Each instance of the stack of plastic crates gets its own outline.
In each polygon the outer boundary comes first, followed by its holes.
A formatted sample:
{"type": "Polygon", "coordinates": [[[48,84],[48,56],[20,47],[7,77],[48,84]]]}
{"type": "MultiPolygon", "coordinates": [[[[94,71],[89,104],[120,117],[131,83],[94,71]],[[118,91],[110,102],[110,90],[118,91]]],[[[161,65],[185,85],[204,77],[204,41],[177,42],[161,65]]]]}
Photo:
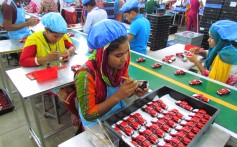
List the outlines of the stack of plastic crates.
{"type": "Polygon", "coordinates": [[[114,19],[115,18],[114,13],[114,2],[105,2],[104,5],[104,9],[107,13],[109,19],[114,19]]]}
{"type": "Polygon", "coordinates": [[[204,12],[200,22],[199,31],[200,33],[204,34],[203,39],[201,46],[205,49],[208,49],[209,47],[208,40],[209,36],[208,31],[209,33],[209,29],[213,23],[219,20],[219,18],[221,11],[223,1],[221,0],[207,0],[206,3],[204,10],[204,12]]]}
{"type": "Polygon", "coordinates": [[[157,50],[162,49],[166,47],[169,34],[169,30],[171,22],[171,16],[165,15],[158,15],[154,14],[156,15],[147,15],[147,19],[150,21],[151,25],[151,29],[149,38],[148,45],[151,48],[149,49],[153,51],[157,50]]]}
{"type": "Polygon", "coordinates": [[[226,19],[230,20],[237,21],[237,4],[236,6],[237,0],[225,0],[223,3],[222,10],[220,14],[220,18],[218,19],[222,20],[226,19]]]}

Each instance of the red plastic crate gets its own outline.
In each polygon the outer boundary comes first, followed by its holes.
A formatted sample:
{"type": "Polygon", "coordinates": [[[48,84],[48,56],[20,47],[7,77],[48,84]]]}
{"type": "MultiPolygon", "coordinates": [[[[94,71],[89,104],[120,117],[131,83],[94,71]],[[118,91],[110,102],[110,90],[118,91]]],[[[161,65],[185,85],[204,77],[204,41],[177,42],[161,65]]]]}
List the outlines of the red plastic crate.
{"type": "Polygon", "coordinates": [[[34,72],[36,80],[38,80],[36,81],[40,83],[46,81],[47,81],[49,80],[58,78],[58,72],[56,68],[47,68],[42,70],[36,71],[34,72]]]}
{"type": "Polygon", "coordinates": [[[0,115],[6,114],[7,113],[13,111],[14,107],[14,106],[9,98],[9,97],[3,89],[0,89],[0,106],[1,104],[0,108],[1,107],[0,111],[0,115]]]}

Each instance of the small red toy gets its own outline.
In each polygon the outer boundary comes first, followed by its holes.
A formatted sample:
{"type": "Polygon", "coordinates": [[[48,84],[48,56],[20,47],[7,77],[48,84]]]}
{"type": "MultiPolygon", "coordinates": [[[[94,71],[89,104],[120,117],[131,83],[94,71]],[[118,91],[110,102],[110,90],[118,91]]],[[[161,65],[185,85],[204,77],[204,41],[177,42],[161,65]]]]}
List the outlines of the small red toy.
{"type": "Polygon", "coordinates": [[[120,121],[116,123],[117,126],[124,132],[125,132],[126,135],[131,136],[134,132],[134,131],[130,126],[129,127],[127,123],[123,121],[120,121]]]}
{"type": "Polygon", "coordinates": [[[158,126],[158,125],[150,123],[148,123],[148,125],[147,123],[145,127],[150,130],[154,133],[159,129],[161,128],[158,126]]]}
{"type": "Polygon", "coordinates": [[[180,138],[181,139],[186,136],[186,135],[187,134],[182,131],[178,131],[174,130],[170,132],[170,135],[174,137],[180,138]]]}
{"type": "Polygon", "coordinates": [[[184,57],[183,53],[181,51],[180,53],[176,53],[176,56],[179,57],[184,57]]]}
{"type": "Polygon", "coordinates": [[[176,57],[173,55],[168,55],[170,56],[166,56],[161,60],[168,63],[171,63],[176,60],[176,57]]]}
{"type": "Polygon", "coordinates": [[[196,79],[189,81],[189,84],[192,85],[201,85],[202,83],[202,81],[197,79],[196,79]]]}
{"type": "Polygon", "coordinates": [[[230,90],[226,88],[224,88],[222,89],[217,91],[218,94],[221,95],[225,95],[230,93],[230,90]]]}
{"type": "Polygon", "coordinates": [[[130,126],[134,129],[137,130],[142,126],[134,120],[136,119],[132,117],[125,117],[124,119],[128,124],[130,126]]]}
{"type": "Polygon", "coordinates": [[[157,144],[159,141],[159,139],[155,136],[151,130],[145,129],[140,129],[139,132],[141,135],[145,136],[147,140],[151,142],[153,144],[157,144]]]}
{"type": "Polygon", "coordinates": [[[133,140],[139,144],[141,146],[151,147],[152,146],[150,142],[142,135],[141,135],[136,134],[132,135],[132,140],[133,140]]]}
{"type": "Polygon", "coordinates": [[[184,75],[185,73],[183,70],[179,69],[175,71],[174,74],[177,75],[184,75]]]}
{"type": "Polygon", "coordinates": [[[143,126],[146,125],[147,121],[140,115],[142,114],[136,113],[132,113],[130,116],[134,117],[137,122],[143,126]]]}
{"type": "Polygon", "coordinates": [[[145,62],[146,59],[141,57],[137,59],[136,58],[136,62],[140,63],[141,62],[145,62]]]}
{"type": "Polygon", "coordinates": [[[160,142],[162,143],[158,143],[158,147],[174,147],[174,146],[170,144],[165,142],[160,142]]]}
{"type": "Polygon", "coordinates": [[[146,112],[152,116],[153,117],[157,116],[158,115],[158,111],[157,113],[151,106],[149,106],[146,105],[142,107],[142,110],[146,112]]]}
{"type": "Polygon", "coordinates": [[[199,113],[206,114],[206,111],[202,109],[193,109],[194,114],[195,113],[199,113]]]}
{"type": "Polygon", "coordinates": [[[200,130],[198,127],[193,127],[192,130],[193,133],[197,134],[200,130]]]}
{"type": "Polygon", "coordinates": [[[165,132],[161,129],[158,129],[154,132],[153,132],[155,135],[161,138],[165,136],[165,132]]]}
{"type": "Polygon", "coordinates": [[[195,98],[207,103],[209,102],[209,99],[205,97],[201,94],[193,94],[192,96],[195,98]]]}
{"type": "Polygon", "coordinates": [[[67,33],[68,37],[73,37],[74,35],[74,33],[70,32],[67,33]]]}
{"type": "Polygon", "coordinates": [[[188,127],[178,126],[174,129],[178,131],[184,131],[182,132],[189,133],[191,130],[192,129],[188,127]]]}
{"type": "Polygon", "coordinates": [[[160,68],[162,65],[159,63],[157,62],[153,64],[150,66],[153,68],[160,68]]]}

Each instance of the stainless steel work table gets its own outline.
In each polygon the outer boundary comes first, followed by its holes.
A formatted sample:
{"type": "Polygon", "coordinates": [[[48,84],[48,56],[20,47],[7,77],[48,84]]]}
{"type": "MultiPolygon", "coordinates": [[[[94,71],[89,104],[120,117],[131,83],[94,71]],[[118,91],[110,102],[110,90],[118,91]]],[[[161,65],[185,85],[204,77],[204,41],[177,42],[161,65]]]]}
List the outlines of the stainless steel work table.
{"type": "MultiPolygon", "coordinates": [[[[186,62],[182,61],[182,58],[181,57],[177,57],[176,54],[177,53],[183,53],[184,51],[185,45],[181,44],[177,44],[170,46],[160,50],[154,51],[150,51],[148,52],[148,56],[153,57],[151,58],[157,59],[162,61],[162,60],[165,56],[174,55],[176,58],[177,59],[173,62],[169,64],[172,65],[176,66],[180,68],[187,69],[189,69],[195,65],[195,64],[187,60],[186,62]]],[[[198,58],[199,60],[204,59],[200,56],[198,56],[198,58]]]]}
{"type": "Polygon", "coordinates": [[[75,55],[71,57],[70,62],[66,63],[67,68],[62,69],[58,70],[58,78],[41,83],[37,83],[37,81],[35,80],[31,80],[26,77],[26,74],[33,71],[41,69],[43,69],[43,67],[23,68],[18,68],[6,71],[7,74],[19,93],[21,98],[20,98],[28,127],[30,133],[36,142],[38,146],[40,146],[44,147],[45,145],[44,135],[43,135],[37,112],[36,113],[36,108],[35,104],[34,97],[38,95],[43,95],[41,94],[46,93],[53,89],[62,87],[68,85],[73,84],[73,76],[74,74],[72,70],[71,71],[71,66],[77,64],[83,64],[86,60],[87,62],[87,57],[84,53],[79,55],[75,55]],[[33,128],[31,124],[29,119],[29,115],[26,109],[24,99],[28,99],[30,103],[34,118],[36,125],[36,132],[33,128]]]}

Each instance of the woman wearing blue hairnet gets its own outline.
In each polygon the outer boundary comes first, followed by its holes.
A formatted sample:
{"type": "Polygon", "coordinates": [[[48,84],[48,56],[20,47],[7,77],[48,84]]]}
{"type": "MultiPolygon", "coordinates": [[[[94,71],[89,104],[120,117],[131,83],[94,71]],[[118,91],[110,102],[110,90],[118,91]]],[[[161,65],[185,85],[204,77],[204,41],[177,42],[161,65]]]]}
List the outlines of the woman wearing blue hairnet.
{"type": "MultiPolygon", "coordinates": [[[[230,41],[237,40],[237,22],[232,21],[228,20],[220,20],[213,24],[209,30],[209,38],[208,40],[210,48],[208,53],[207,56],[204,66],[202,66],[200,62],[198,60],[195,55],[191,56],[187,56],[187,59],[195,64],[199,69],[203,75],[221,82],[226,83],[230,85],[235,85],[237,82],[237,47],[233,46],[230,41]]],[[[192,49],[191,51],[195,54],[199,55],[206,56],[206,51],[204,50],[192,49]]]]}
{"type": "MultiPolygon", "coordinates": [[[[65,34],[67,31],[67,25],[65,21],[59,13],[51,12],[42,17],[41,22],[45,26],[45,30],[43,31],[36,32],[27,38],[20,59],[20,65],[25,67],[29,67],[43,65],[49,62],[53,65],[58,63],[60,57],[63,57],[62,61],[68,61],[72,53],[73,55],[75,48],[68,36],[65,34]]],[[[71,113],[72,121],[75,127],[78,127],[79,116],[78,115],[74,99],[76,95],[75,90],[69,86],[61,89],[57,92],[53,92],[57,95],[63,100],[65,105],[71,113]]]]}
{"type": "Polygon", "coordinates": [[[130,54],[129,43],[127,37],[127,32],[125,26],[121,23],[117,21],[111,20],[106,19],[99,22],[92,26],[88,34],[87,42],[89,47],[95,49],[92,55],[90,56],[88,61],[77,71],[76,71],[74,79],[76,88],[79,105],[79,113],[83,126],[87,126],[91,124],[96,122],[96,119],[101,119],[118,110],[124,107],[126,102],[122,101],[134,93],[138,96],[142,96],[148,91],[148,87],[143,89],[138,88],[138,83],[133,79],[129,78],[128,71],[129,64],[130,58],[130,54]]]}

